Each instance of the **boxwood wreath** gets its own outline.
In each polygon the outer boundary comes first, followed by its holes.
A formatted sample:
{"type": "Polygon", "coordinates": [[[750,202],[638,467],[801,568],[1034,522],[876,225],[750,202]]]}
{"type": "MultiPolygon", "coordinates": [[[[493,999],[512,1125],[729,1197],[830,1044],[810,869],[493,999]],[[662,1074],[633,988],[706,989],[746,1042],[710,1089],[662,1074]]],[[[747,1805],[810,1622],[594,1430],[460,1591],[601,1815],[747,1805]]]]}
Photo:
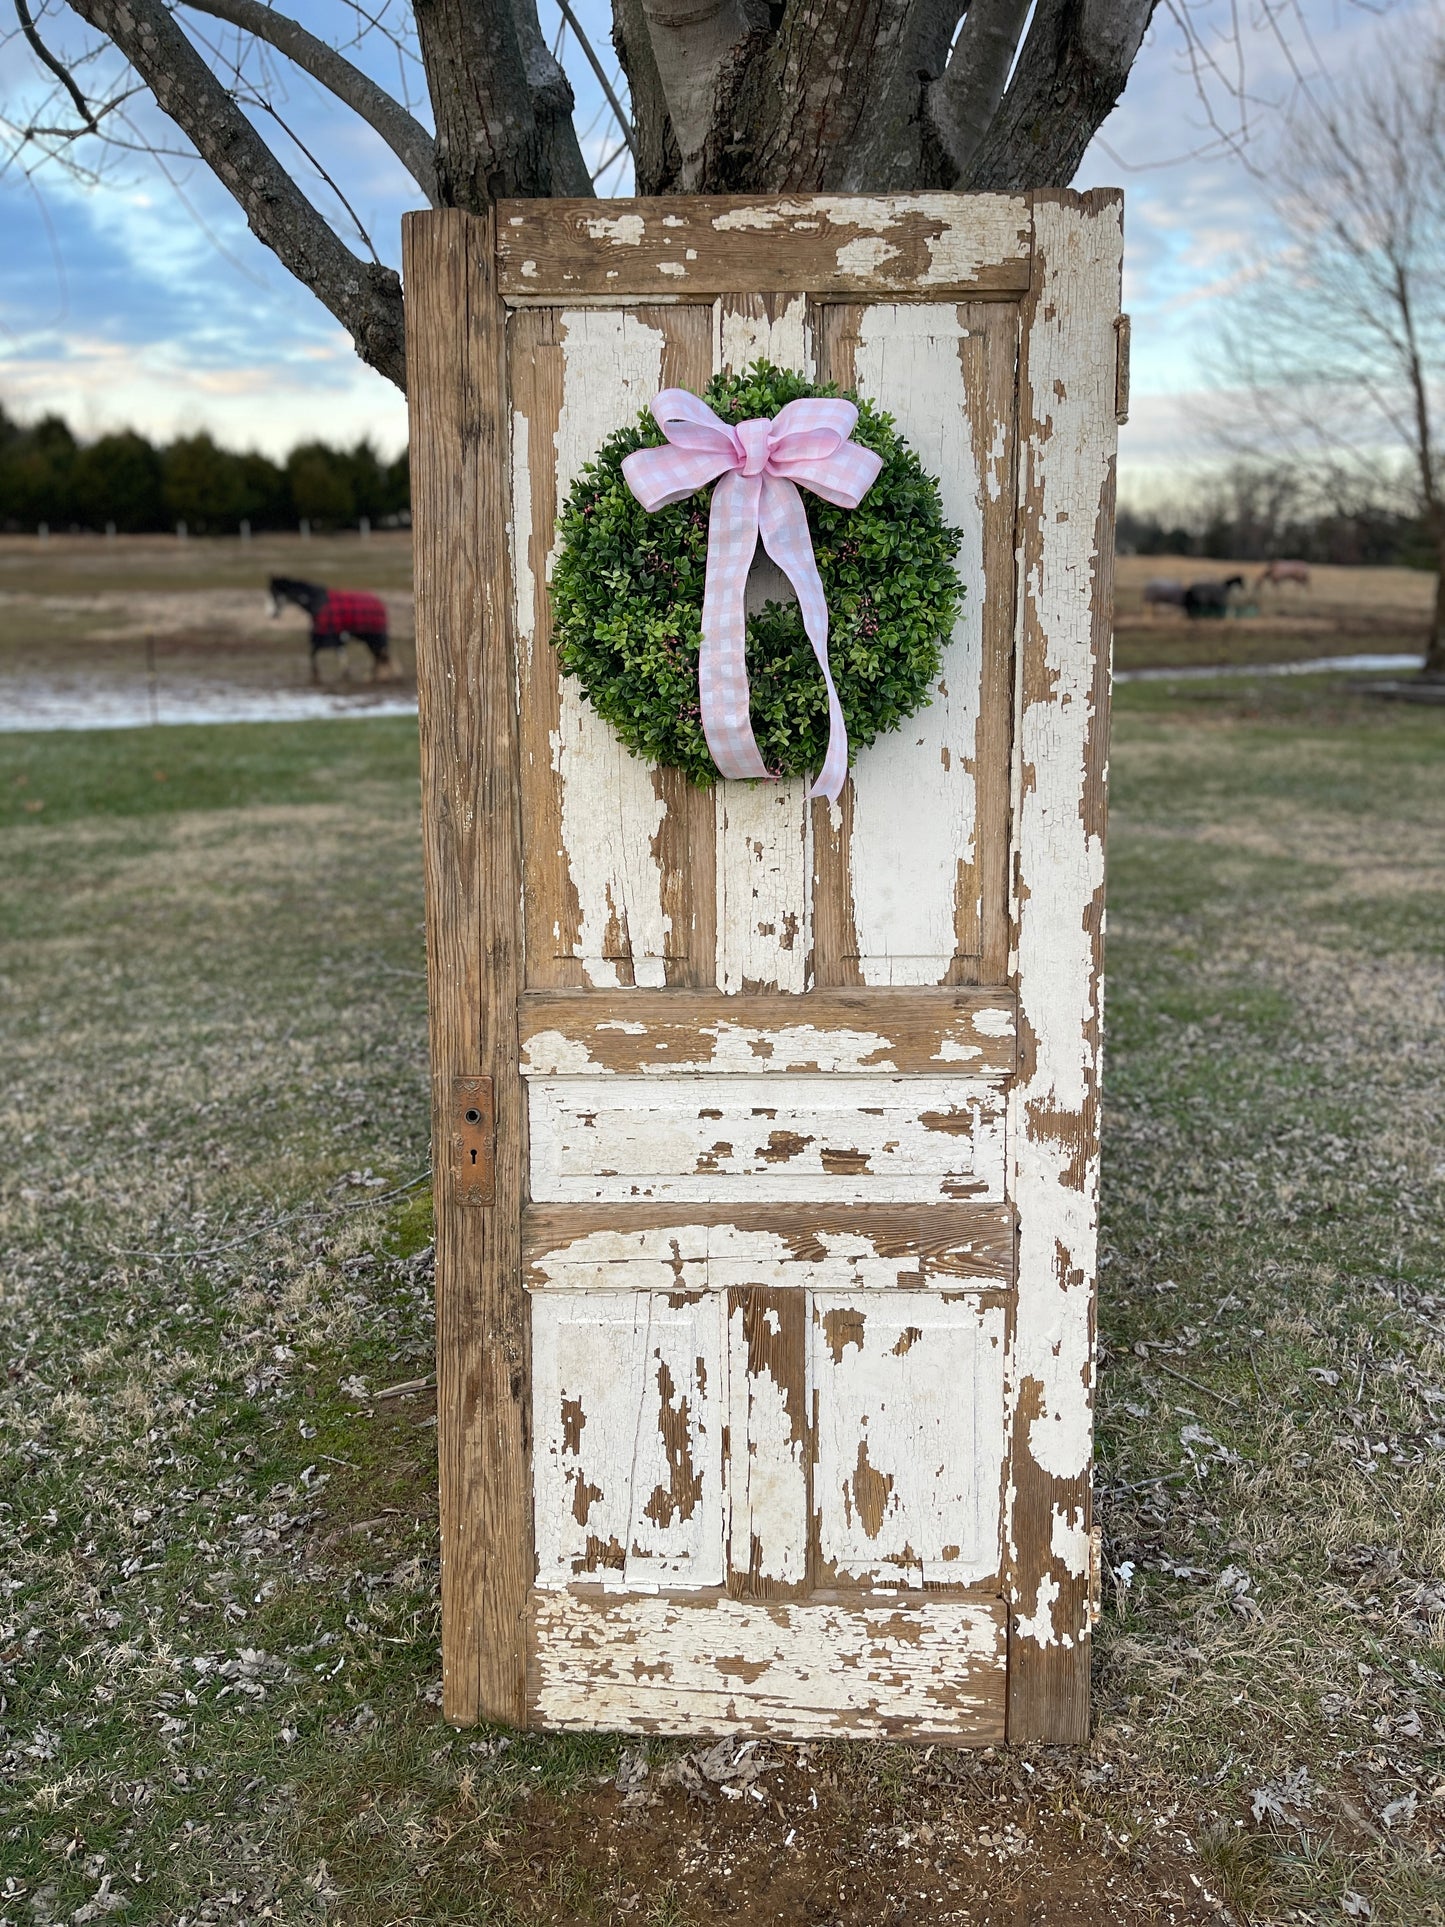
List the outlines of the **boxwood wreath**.
{"type": "MultiPolygon", "coordinates": [[[[551,585],[555,643],[564,673],[577,678],[592,705],[633,753],[659,765],[680,768],[699,786],[717,780],[699,714],[698,669],[711,485],[681,502],[649,515],[629,491],[620,468],[625,455],[665,440],[649,411],[612,435],[579,475],[560,518],[562,542],[551,585]]],[[[801,491],[829,614],[831,667],[847,726],[850,756],[927,704],[941,664],[941,646],[957,620],[964,592],[953,564],[961,534],[944,521],[939,490],[888,416],[850,392],[860,411],[852,439],[880,454],[885,464],[860,506],[848,511],[801,491]]],[[[768,769],[778,777],[812,775],[822,764],[829,736],[825,687],[796,603],[769,602],[747,621],[746,655],[754,736],[768,769]]],[[[793,399],[839,393],[760,360],[742,374],[716,376],[702,398],[728,424],[775,415],[793,399]]]]}

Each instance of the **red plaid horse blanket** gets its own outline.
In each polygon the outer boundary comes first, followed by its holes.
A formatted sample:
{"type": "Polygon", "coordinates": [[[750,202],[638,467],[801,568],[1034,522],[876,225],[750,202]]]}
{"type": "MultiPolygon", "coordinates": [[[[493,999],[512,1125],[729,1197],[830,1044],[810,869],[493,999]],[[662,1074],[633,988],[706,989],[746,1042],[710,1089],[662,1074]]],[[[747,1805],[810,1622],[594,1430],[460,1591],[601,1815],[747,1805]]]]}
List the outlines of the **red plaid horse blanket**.
{"type": "Polygon", "coordinates": [[[388,621],[385,603],[378,597],[364,593],[341,591],[329,591],[325,602],[312,618],[313,632],[319,635],[388,635],[388,621]]]}

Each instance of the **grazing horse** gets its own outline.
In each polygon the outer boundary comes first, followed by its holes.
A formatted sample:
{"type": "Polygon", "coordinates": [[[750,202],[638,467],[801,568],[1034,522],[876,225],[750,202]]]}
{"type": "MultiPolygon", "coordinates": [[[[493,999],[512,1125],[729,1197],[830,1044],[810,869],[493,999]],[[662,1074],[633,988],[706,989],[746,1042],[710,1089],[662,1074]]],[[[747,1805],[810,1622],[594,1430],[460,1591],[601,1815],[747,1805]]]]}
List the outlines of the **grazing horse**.
{"type": "Polygon", "coordinates": [[[388,639],[388,619],[385,604],[379,597],[363,593],[327,590],[324,586],[277,576],[269,581],[270,615],[279,617],[284,602],[292,602],[306,611],[311,620],[310,647],[311,681],[319,682],[318,652],[325,648],[341,650],[349,639],[369,647],[373,658],[372,681],[388,680],[392,672],[388,639]]]}
{"type": "Polygon", "coordinates": [[[1293,583],[1307,590],[1310,585],[1310,569],[1305,562],[1298,560],[1275,560],[1268,561],[1257,581],[1256,587],[1266,584],[1277,585],[1293,583]]]}
{"type": "Polygon", "coordinates": [[[1183,583],[1176,579],[1166,578],[1152,578],[1144,585],[1142,601],[1145,606],[1158,605],[1184,607],[1185,589],[1183,583]]]}
{"type": "Polygon", "coordinates": [[[1184,606],[1186,614],[1191,620],[1204,617],[1223,618],[1227,612],[1231,591],[1244,588],[1244,577],[1236,574],[1222,581],[1202,581],[1191,584],[1184,593],[1184,606]]]}

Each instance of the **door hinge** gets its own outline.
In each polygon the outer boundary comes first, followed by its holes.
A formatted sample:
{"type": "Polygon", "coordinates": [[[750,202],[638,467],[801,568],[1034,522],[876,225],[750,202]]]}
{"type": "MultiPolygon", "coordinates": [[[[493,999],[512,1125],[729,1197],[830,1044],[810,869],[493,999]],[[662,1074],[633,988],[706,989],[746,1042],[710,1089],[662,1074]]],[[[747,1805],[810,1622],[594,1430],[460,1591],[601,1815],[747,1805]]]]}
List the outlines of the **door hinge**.
{"type": "Polygon", "coordinates": [[[495,1203],[495,1112],[493,1079],[489,1076],[457,1076],[452,1079],[452,1104],[449,1135],[450,1165],[455,1201],[463,1205],[486,1206],[495,1203]]]}
{"type": "Polygon", "coordinates": [[[1090,1626],[1096,1626],[1102,1613],[1102,1591],[1103,1541],[1102,1527],[1095,1525],[1090,1530],[1088,1617],[1090,1626]]]}
{"type": "Polygon", "coordinates": [[[1119,314],[1115,322],[1116,344],[1115,397],[1115,416],[1117,424],[1123,425],[1128,422],[1130,398],[1130,369],[1131,319],[1128,314],[1119,314]]]}

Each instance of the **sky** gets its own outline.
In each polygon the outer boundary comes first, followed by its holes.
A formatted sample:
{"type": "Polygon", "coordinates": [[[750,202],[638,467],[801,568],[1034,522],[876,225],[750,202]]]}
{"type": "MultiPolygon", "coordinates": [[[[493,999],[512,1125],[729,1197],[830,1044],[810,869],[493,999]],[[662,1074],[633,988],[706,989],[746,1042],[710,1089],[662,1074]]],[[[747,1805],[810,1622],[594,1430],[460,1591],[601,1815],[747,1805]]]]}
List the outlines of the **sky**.
{"type": "MultiPolygon", "coordinates": [[[[312,435],[346,443],[368,435],[388,457],[405,444],[405,404],[397,391],[359,362],[344,331],[250,234],[230,198],[193,159],[116,156],[99,182],[80,180],[52,165],[28,175],[14,163],[0,175],[0,405],[24,420],[53,409],[84,435],[132,425],[160,440],[205,428],[226,444],[280,453],[312,435]]],[[[1086,156],[1075,186],[1122,185],[1126,193],[1125,306],[1133,317],[1132,421],[1121,433],[1121,495],[1136,501],[1166,498],[1199,454],[1198,422],[1207,410],[1210,347],[1220,315],[1269,230],[1261,179],[1273,129],[1306,89],[1318,98],[1371,53],[1385,14],[1370,0],[1193,0],[1187,39],[1177,3],[1160,7],[1124,96],[1086,156]]],[[[346,193],[381,259],[398,262],[400,216],[420,198],[392,154],[360,123],[277,59],[269,98],[346,193]]],[[[562,53],[579,100],[578,126],[592,166],[616,152],[616,128],[574,40],[562,53]]],[[[45,98],[46,78],[16,37],[0,48],[0,99],[18,120],[45,98]]],[[[419,70],[384,35],[373,33],[353,58],[425,114],[419,70]]],[[[357,21],[351,0],[296,0],[295,14],[320,35],[344,37],[357,21]]],[[[39,21],[50,44],[69,55],[83,43],[62,0],[50,0],[39,21]]],[[[599,55],[615,73],[604,0],[584,0],[576,9],[599,55]]],[[[328,192],[275,123],[263,131],[327,202],[328,192]]],[[[624,156],[600,183],[607,193],[631,191],[624,156]]],[[[227,29],[192,13],[185,23],[219,41],[227,29]]],[[[155,110],[137,110],[141,138],[163,126],[155,110]]],[[[1387,11],[1395,19],[1433,0],[1399,0],[1387,11]]],[[[560,24],[553,0],[541,0],[544,29],[560,24]]]]}

